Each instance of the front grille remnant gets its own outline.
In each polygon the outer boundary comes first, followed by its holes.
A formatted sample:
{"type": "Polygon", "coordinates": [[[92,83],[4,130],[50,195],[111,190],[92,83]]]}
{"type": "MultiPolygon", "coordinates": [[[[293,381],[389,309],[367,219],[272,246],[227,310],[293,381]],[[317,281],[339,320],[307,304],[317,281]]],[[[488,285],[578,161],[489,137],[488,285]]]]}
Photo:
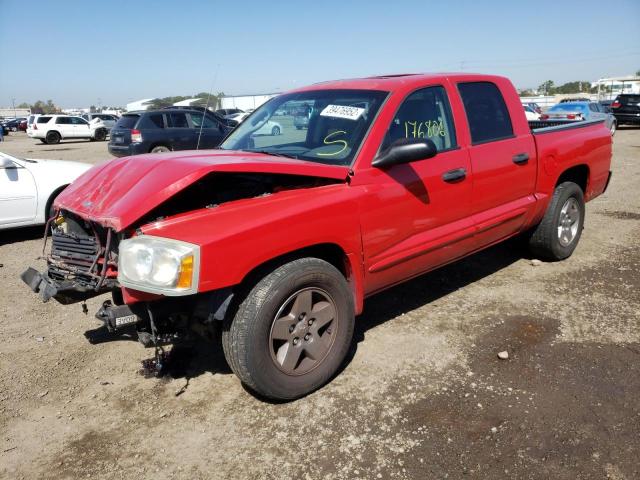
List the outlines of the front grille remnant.
{"type": "MultiPolygon", "coordinates": [[[[52,233],[51,253],[48,258],[48,273],[50,278],[59,281],[72,280],[85,289],[100,289],[105,280],[109,266],[114,267],[113,252],[104,255],[111,245],[104,247],[96,236],[78,232],[66,233],[62,229],[55,228],[52,233]],[[105,261],[105,256],[109,256],[109,262],[105,261]]],[[[106,235],[110,239],[110,232],[106,235]]]]}

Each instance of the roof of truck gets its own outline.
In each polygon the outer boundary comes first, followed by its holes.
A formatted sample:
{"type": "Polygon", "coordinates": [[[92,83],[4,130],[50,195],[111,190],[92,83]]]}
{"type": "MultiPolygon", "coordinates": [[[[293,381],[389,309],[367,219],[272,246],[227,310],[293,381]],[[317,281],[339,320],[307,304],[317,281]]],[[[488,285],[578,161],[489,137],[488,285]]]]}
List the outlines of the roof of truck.
{"type": "Polygon", "coordinates": [[[447,72],[443,73],[415,73],[393,74],[367,77],[320,82],[309,86],[295,90],[300,91],[324,89],[359,89],[392,91],[409,87],[422,85],[427,82],[445,79],[458,81],[462,80],[471,81],[489,81],[503,77],[474,73],[447,72]]]}

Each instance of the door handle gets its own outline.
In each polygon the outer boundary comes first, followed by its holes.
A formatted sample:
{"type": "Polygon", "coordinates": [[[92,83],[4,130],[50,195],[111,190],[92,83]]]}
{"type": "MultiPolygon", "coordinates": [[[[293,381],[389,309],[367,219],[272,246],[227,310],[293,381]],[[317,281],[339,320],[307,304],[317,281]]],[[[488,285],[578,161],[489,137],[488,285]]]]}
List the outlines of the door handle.
{"type": "Polygon", "coordinates": [[[520,165],[528,163],[529,157],[530,156],[526,153],[521,153],[513,156],[512,159],[513,163],[520,165]]]}
{"type": "Polygon", "coordinates": [[[445,172],[442,176],[442,178],[445,182],[452,183],[462,180],[466,178],[466,170],[463,168],[458,168],[445,172]]]}

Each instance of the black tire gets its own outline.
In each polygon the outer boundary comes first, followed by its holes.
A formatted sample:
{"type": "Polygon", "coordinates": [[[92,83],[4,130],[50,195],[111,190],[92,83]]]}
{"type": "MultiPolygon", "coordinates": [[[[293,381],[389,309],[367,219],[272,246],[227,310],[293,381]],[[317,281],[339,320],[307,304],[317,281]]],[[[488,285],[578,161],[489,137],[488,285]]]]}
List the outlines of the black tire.
{"type": "Polygon", "coordinates": [[[542,220],[532,231],[529,241],[529,248],[533,255],[542,259],[552,261],[563,260],[571,255],[579,242],[584,224],[585,212],[585,207],[583,191],[578,185],[572,182],[563,182],[556,187],[552,199],[542,220]],[[574,207],[578,218],[571,222],[563,213],[563,208],[574,207]],[[563,227],[563,221],[567,221],[565,228],[570,227],[568,231],[572,231],[575,224],[575,232],[569,236],[561,238],[561,231],[563,227]]]}
{"type": "MultiPolygon", "coordinates": [[[[344,276],[331,264],[316,258],[302,258],[290,262],[276,268],[259,280],[245,295],[241,295],[232,318],[227,318],[223,328],[222,341],[225,356],[231,368],[245,385],[262,396],[278,400],[291,400],[306,395],[328,382],[340,367],[350,348],[354,325],[354,306],[351,291],[344,276]],[[272,331],[278,315],[291,299],[300,292],[317,290],[325,293],[332,302],[334,317],[330,324],[336,328],[323,331],[330,337],[322,337],[329,346],[323,346],[326,350],[317,361],[308,356],[304,347],[298,363],[309,362],[308,371],[298,374],[284,372],[273,356],[273,346],[272,331]]],[[[313,307],[309,312],[309,317],[296,318],[299,326],[306,328],[307,321],[312,324],[313,307]]],[[[311,339],[311,345],[321,335],[318,330],[311,339]]],[[[293,350],[296,339],[284,343],[293,350]]]]}
{"type": "Polygon", "coordinates": [[[280,128],[278,126],[274,126],[272,129],[271,134],[272,136],[276,136],[280,135],[280,128]]]}
{"type": "Polygon", "coordinates": [[[102,129],[98,129],[95,133],[95,140],[98,141],[105,141],[107,136],[106,130],[102,129]]]}
{"type": "Polygon", "coordinates": [[[59,133],[55,131],[50,131],[45,135],[45,140],[47,144],[56,144],[60,143],[61,137],[59,133]]]}
{"type": "Polygon", "coordinates": [[[163,145],[157,145],[150,150],[150,153],[162,153],[171,151],[172,150],[168,147],[163,145]]]}

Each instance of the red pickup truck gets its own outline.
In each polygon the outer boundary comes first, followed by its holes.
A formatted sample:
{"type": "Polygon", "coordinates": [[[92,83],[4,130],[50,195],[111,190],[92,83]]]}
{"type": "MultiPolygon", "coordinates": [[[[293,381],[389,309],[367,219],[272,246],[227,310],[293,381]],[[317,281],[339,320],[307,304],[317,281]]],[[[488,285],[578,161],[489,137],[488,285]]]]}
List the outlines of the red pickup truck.
{"type": "Polygon", "coordinates": [[[278,96],[260,107],[233,131],[217,150],[154,154],[115,159],[95,166],[71,185],[55,200],[56,216],[50,220],[51,245],[44,274],[30,268],[21,277],[45,301],[52,297],[63,303],[74,303],[105,292],[113,293],[97,314],[110,331],[135,328],[143,345],[158,347],[221,326],[223,350],[230,366],[243,383],[266,397],[292,400],[322,386],[336,373],[350,346],[355,316],[362,312],[365,297],[516,235],[525,235],[535,256],[553,261],[570,257],[580,238],[585,215],[585,203],[603,193],[610,179],[611,135],[601,120],[532,129],[528,123],[516,91],[507,78],[468,74],[396,75],[321,83],[278,96]],[[303,108],[309,112],[308,126],[298,129],[292,116],[281,114],[303,108]],[[272,135],[269,122],[279,124],[279,135],[272,135]]]}

